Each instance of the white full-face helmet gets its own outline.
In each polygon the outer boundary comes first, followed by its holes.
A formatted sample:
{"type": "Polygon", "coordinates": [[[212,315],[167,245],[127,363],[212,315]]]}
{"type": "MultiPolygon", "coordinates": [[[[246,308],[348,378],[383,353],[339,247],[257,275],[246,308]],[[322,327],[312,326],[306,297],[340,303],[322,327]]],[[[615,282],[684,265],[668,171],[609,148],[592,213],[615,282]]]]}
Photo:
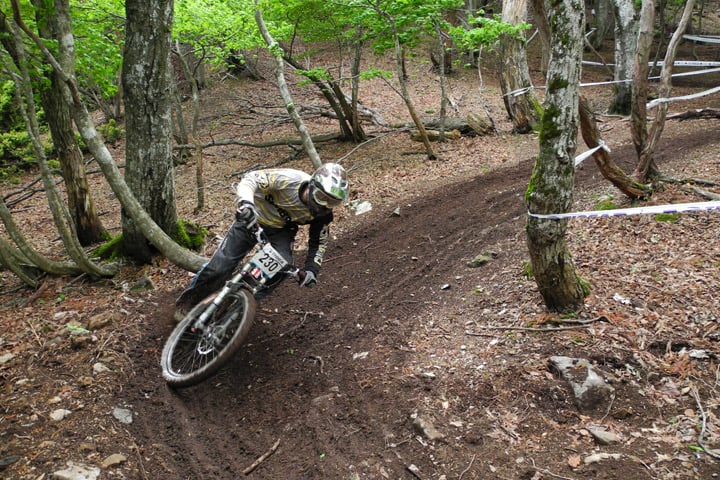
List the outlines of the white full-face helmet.
{"type": "Polygon", "coordinates": [[[311,201],[320,206],[330,209],[338,206],[348,199],[349,191],[349,186],[345,169],[337,163],[326,163],[316,170],[311,176],[309,193],[311,201]]]}

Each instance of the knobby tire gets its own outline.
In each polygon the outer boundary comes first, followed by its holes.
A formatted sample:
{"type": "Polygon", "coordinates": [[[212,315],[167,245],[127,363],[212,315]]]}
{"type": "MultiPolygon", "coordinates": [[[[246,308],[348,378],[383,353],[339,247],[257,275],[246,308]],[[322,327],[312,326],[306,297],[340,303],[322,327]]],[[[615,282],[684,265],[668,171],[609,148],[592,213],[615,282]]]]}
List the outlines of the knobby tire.
{"type": "Polygon", "coordinates": [[[238,291],[227,295],[207,323],[209,325],[219,324],[234,316],[224,338],[217,344],[208,342],[208,336],[193,330],[193,325],[197,317],[215,299],[215,294],[211,295],[194,307],[176,327],[166,341],[161,357],[162,375],[170,387],[179,388],[195,385],[213,376],[238,350],[247,336],[255,316],[256,304],[252,294],[243,288],[238,291]]]}

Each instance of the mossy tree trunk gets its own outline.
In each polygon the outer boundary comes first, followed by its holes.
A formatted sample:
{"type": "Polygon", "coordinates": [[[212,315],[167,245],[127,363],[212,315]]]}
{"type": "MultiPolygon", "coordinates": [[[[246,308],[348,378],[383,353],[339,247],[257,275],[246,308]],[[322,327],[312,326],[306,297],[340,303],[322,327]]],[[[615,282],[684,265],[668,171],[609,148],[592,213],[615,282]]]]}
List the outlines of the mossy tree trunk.
{"type": "MultiPolygon", "coordinates": [[[[574,179],[574,158],[578,128],[578,89],[580,78],[584,20],[584,3],[571,0],[560,0],[549,5],[549,13],[552,42],[551,59],[547,75],[547,88],[539,138],[540,149],[526,194],[526,201],[529,212],[540,214],[553,214],[568,212],[572,206],[574,179]]],[[[566,242],[567,220],[551,220],[529,216],[526,227],[528,247],[535,279],[546,306],[550,311],[567,312],[580,310],[584,302],[584,293],[566,242]]]]}

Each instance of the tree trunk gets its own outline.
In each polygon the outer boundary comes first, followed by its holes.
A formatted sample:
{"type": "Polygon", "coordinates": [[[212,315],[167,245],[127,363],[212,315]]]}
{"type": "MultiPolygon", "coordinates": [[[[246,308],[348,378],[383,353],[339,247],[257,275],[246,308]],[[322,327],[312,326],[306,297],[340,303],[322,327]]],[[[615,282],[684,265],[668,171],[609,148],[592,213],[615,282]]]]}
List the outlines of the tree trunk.
{"type": "Polygon", "coordinates": [[[444,36],[445,36],[438,21],[434,21],[433,25],[437,39],[439,55],[438,66],[438,71],[440,80],[441,94],[440,112],[438,141],[442,142],[445,141],[445,126],[447,111],[448,98],[446,76],[449,72],[446,70],[447,52],[444,36]]]}
{"type": "MultiPolygon", "coordinates": [[[[29,64],[23,44],[23,40],[18,29],[14,28],[13,32],[18,55],[19,75],[13,74],[16,87],[16,97],[18,106],[24,118],[37,160],[48,202],[53,219],[68,255],[78,266],[84,272],[93,278],[97,278],[114,275],[114,270],[97,265],[90,261],[79,243],[69,214],[55,185],[40,139],[40,134],[35,105],[35,93],[32,87],[33,83],[30,76],[28,68],[29,64]]],[[[17,0],[12,0],[13,13],[15,22],[27,33],[33,35],[33,39],[40,43],[40,38],[32,33],[22,20],[17,0]]]]}
{"type": "Polygon", "coordinates": [[[22,266],[22,259],[20,255],[4,238],[0,237],[0,267],[7,269],[16,275],[28,286],[35,289],[38,285],[38,278],[28,273],[22,266]]]}
{"type": "MultiPolygon", "coordinates": [[[[656,106],[657,112],[651,126],[650,131],[646,137],[646,142],[643,146],[635,173],[635,177],[641,181],[651,181],[660,178],[660,173],[654,161],[654,152],[663,130],[669,103],[661,102],[656,106]]],[[[661,73],[661,85],[659,89],[660,98],[668,98],[671,91],[671,79],[674,61],[678,46],[689,23],[692,15],[695,0],[688,0],[680,21],[668,45],[661,73]]]]}
{"type": "Polygon", "coordinates": [[[646,105],[648,94],[648,80],[650,49],[652,45],[653,37],[654,16],[655,14],[654,1],[644,1],[642,5],[638,28],[637,46],[634,58],[633,69],[631,120],[631,133],[634,146],[639,158],[646,143],[647,135],[646,125],[647,121],[647,109],[646,105]]]}
{"type": "Polygon", "coordinates": [[[615,82],[613,88],[614,93],[613,100],[609,108],[609,112],[624,115],[631,114],[633,62],[637,46],[638,30],[638,16],[633,4],[632,0],[614,0],[615,24],[615,63],[614,78],[615,82]]]}
{"type": "MultiPolygon", "coordinates": [[[[84,142],[102,170],[104,175],[115,195],[118,199],[124,211],[128,213],[153,245],[174,264],[190,271],[197,271],[207,258],[198,255],[191,251],[181,247],[160,228],[143,208],[130,190],[119,170],[112,156],[95,127],[86,107],[81,98],[79,90],[73,78],[67,75],[50,51],[42,42],[21,20],[18,13],[17,18],[18,24],[41,52],[45,59],[68,87],[70,97],[66,100],[70,102],[73,119],[84,142]]],[[[13,10],[17,10],[17,0],[11,0],[13,4],[13,10]]]]}
{"type": "MultiPolygon", "coordinates": [[[[171,116],[172,108],[171,62],[170,55],[173,0],[129,0],[125,2],[126,14],[126,31],[125,52],[122,72],[126,123],[126,182],[140,203],[162,230],[172,237],[177,234],[178,220],[175,199],[174,169],[171,144],[172,128],[171,116]]],[[[122,252],[128,257],[140,263],[148,263],[155,252],[132,217],[124,210],[122,215],[123,237],[122,252]]]]}
{"type": "MultiPolygon", "coordinates": [[[[323,79],[313,75],[308,75],[308,77],[319,89],[333,111],[337,119],[343,139],[347,140],[354,139],[356,135],[351,123],[352,114],[344,109],[340,102],[343,94],[339,86],[335,80],[326,81],[323,79]]],[[[282,59],[297,70],[301,70],[302,66],[286,52],[282,59]]]]}
{"type": "MultiPolygon", "coordinates": [[[[505,106],[509,116],[513,123],[513,130],[518,133],[529,133],[537,128],[540,111],[540,105],[534,94],[528,68],[525,44],[519,39],[505,34],[500,37],[498,47],[499,69],[499,78],[505,106]]],[[[513,25],[517,25],[524,20],[527,9],[527,0],[508,0],[503,3],[502,21],[513,25]]]]}
{"type": "MultiPolygon", "coordinates": [[[[196,166],[196,183],[197,201],[195,213],[200,212],[205,206],[205,190],[203,170],[204,170],[203,153],[202,147],[198,135],[197,127],[200,111],[200,96],[199,85],[197,78],[185,56],[178,40],[174,52],[177,56],[182,67],[184,74],[191,86],[192,106],[191,135],[196,166]]],[[[182,117],[182,108],[177,111],[177,116],[182,117]]],[[[173,102],[174,106],[178,102],[173,102]]]]}
{"type": "Polygon", "coordinates": [[[391,24],[393,29],[393,33],[395,48],[394,46],[396,65],[396,70],[403,100],[414,123],[418,129],[419,134],[425,147],[428,160],[436,160],[436,156],[432,148],[422,121],[417,113],[407,88],[406,74],[404,60],[404,54],[400,44],[399,37],[395,27],[395,23],[391,16],[383,13],[391,24]]]}
{"type": "Polygon", "coordinates": [[[280,94],[285,104],[286,109],[300,135],[303,146],[310,159],[312,164],[315,169],[319,168],[323,163],[315,147],[311,136],[297,110],[284,75],[284,53],[279,45],[271,36],[266,26],[260,10],[257,8],[258,0],[255,0],[256,9],[255,12],[255,18],[261,33],[276,63],[275,74],[280,94]]]}
{"type": "Polygon", "coordinates": [[[547,73],[547,71],[551,49],[551,37],[548,13],[545,3],[545,0],[531,0],[531,7],[534,14],[535,22],[539,35],[542,46],[541,52],[542,56],[541,61],[541,69],[543,73],[547,73]]]}
{"type": "Polygon", "coordinates": [[[359,103],[359,88],[362,53],[362,48],[363,44],[361,38],[362,29],[359,25],[357,28],[357,39],[354,44],[354,50],[353,61],[351,65],[351,103],[350,107],[352,112],[351,123],[354,132],[362,132],[361,137],[356,134],[355,141],[359,143],[367,138],[365,133],[361,129],[358,109],[359,103]]]}
{"type": "MultiPolygon", "coordinates": [[[[651,194],[651,189],[646,185],[635,181],[629,176],[611,159],[610,155],[606,150],[602,148],[593,153],[593,157],[597,165],[603,176],[628,197],[635,200],[645,198],[651,194]]],[[[598,130],[595,116],[584,97],[580,95],[580,101],[579,105],[581,132],[583,138],[587,146],[592,149],[598,147],[602,141],[598,130]]]]}
{"type": "MultiPolygon", "coordinates": [[[[540,149],[526,194],[526,200],[529,212],[539,214],[562,213],[569,211],[572,205],[574,178],[574,156],[576,148],[578,105],[578,91],[580,78],[583,41],[584,12],[582,2],[578,3],[571,0],[561,0],[552,4],[548,12],[551,18],[552,48],[547,80],[547,89],[540,133],[540,149]]],[[[584,292],[576,273],[574,264],[566,242],[567,220],[541,219],[530,215],[526,226],[528,247],[535,279],[546,306],[550,311],[565,312],[577,311],[583,306],[584,292]]]]}
{"type": "MultiPolygon", "coordinates": [[[[54,72],[50,71],[47,75],[50,81],[48,87],[40,89],[40,96],[54,146],[59,158],[67,195],[68,207],[81,245],[86,246],[104,240],[107,234],[96,212],[94,202],[89,188],[81,152],[76,142],[69,108],[63,99],[66,94],[62,93],[66,87],[54,72]]],[[[71,31],[68,0],[55,0],[52,8],[48,8],[45,1],[33,0],[36,10],[36,17],[39,35],[43,38],[55,40],[58,46],[58,60],[65,70],[74,75],[74,52],[72,46],[63,41],[71,31]]]]}
{"type": "Polygon", "coordinates": [[[600,50],[602,45],[610,30],[612,29],[614,20],[612,4],[614,0],[598,0],[594,18],[589,21],[589,26],[594,29],[594,30],[589,39],[590,44],[595,50],[600,50]]]}

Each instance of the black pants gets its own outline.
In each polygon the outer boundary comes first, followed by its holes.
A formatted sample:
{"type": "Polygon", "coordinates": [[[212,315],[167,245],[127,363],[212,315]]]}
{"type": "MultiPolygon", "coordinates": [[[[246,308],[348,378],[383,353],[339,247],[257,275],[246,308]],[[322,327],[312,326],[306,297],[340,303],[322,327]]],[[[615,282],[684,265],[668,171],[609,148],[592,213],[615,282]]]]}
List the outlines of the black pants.
{"type": "MultiPolygon", "coordinates": [[[[191,307],[222,287],[231,276],[237,266],[257,243],[255,235],[246,228],[245,223],[236,221],[232,225],[218,248],[209,261],[202,266],[195,276],[187,289],[183,291],[176,301],[177,306],[191,307]]],[[[274,248],[289,262],[293,262],[292,247],[297,231],[297,226],[278,229],[265,228],[265,232],[274,248]]],[[[274,288],[281,282],[274,282],[270,289],[274,288]]],[[[285,277],[281,276],[281,280],[285,277]]]]}

